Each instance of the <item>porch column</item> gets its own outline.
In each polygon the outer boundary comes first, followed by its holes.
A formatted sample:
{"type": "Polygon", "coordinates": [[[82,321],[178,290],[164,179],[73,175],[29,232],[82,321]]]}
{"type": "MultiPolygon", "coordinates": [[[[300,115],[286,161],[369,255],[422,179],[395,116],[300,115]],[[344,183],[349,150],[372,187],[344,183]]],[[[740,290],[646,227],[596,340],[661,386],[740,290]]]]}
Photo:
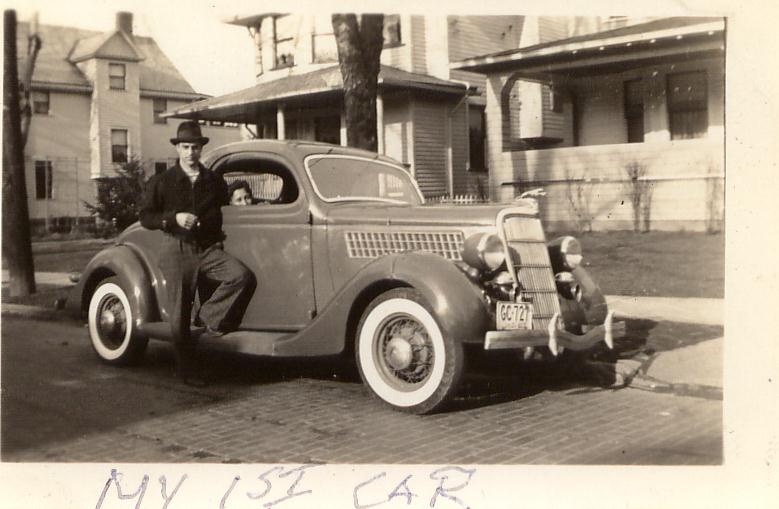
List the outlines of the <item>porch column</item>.
{"type": "Polygon", "coordinates": [[[347,134],[346,119],[345,113],[342,112],[340,116],[340,146],[348,146],[347,134]]]}
{"type": "Polygon", "coordinates": [[[381,154],[385,154],[385,145],[384,122],[384,113],[383,96],[381,93],[377,93],[376,103],[377,125],[377,152],[381,154]]]}
{"type": "Polygon", "coordinates": [[[277,139],[282,140],[286,139],[285,136],[285,109],[284,104],[277,104],[277,113],[276,117],[277,123],[277,139]]]}

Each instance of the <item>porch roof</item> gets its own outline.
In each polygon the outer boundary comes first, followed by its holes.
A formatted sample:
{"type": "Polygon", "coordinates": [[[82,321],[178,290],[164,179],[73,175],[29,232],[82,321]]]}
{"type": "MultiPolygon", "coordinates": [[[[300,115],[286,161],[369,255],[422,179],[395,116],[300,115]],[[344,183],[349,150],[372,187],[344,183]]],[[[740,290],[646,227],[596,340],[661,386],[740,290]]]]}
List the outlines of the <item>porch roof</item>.
{"type": "Polygon", "coordinates": [[[488,74],[515,71],[550,73],[563,72],[569,75],[614,72],[637,66],[677,59],[701,58],[723,54],[725,21],[719,17],[674,17],[661,19],[607,31],[599,32],[487,55],[479,56],[450,64],[450,68],[488,74]]]}
{"type": "MultiPolygon", "coordinates": [[[[338,97],[343,93],[343,82],[339,66],[336,65],[308,73],[293,75],[259,84],[228,94],[188,104],[173,110],[165,112],[162,116],[167,117],[215,120],[244,123],[255,123],[258,115],[263,110],[281,103],[298,103],[315,98],[338,97]]],[[[422,74],[408,72],[389,66],[382,65],[379,72],[378,85],[380,90],[415,90],[443,94],[462,95],[467,92],[466,85],[422,74]]]]}

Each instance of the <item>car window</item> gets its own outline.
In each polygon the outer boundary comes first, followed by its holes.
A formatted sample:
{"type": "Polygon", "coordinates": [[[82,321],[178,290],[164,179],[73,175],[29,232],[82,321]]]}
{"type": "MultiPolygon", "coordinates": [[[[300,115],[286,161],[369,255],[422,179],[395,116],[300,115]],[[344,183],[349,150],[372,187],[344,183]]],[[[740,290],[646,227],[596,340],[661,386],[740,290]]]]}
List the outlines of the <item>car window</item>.
{"type": "Polygon", "coordinates": [[[324,156],[310,156],[306,161],[306,167],[316,191],[324,201],[381,201],[408,204],[422,204],[422,198],[409,174],[403,169],[387,163],[358,157],[326,155],[324,156]]]}
{"type": "Polygon", "coordinates": [[[279,175],[278,169],[272,172],[265,170],[259,169],[255,171],[229,171],[222,175],[229,187],[234,183],[241,181],[246,182],[251,190],[252,204],[280,204],[291,203],[296,200],[298,195],[296,181],[289,175],[279,175]]]}

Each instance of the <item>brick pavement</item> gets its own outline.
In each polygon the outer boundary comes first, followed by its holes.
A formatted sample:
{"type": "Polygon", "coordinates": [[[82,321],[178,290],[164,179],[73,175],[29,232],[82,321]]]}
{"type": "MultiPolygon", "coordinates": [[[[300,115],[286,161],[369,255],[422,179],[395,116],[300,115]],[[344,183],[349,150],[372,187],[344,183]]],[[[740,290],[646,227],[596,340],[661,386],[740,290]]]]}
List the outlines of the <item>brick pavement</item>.
{"type": "Polygon", "coordinates": [[[531,396],[490,405],[430,416],[412,416],[386,409],[370,398],[359,384],[310,379],[298,379],[255,387],[238,397],[206,405],[196,405],[162,417],[154,417],[60,443],[29,448],[3,459],[13,461],[153,462],[260,463],[408,463],[463,464],[480,463],[513,464],[719,464],[722,460],[722,403],[718,400],[676,396],[631,389],[616,390],[584,389],[545,390],[531,396]]]}

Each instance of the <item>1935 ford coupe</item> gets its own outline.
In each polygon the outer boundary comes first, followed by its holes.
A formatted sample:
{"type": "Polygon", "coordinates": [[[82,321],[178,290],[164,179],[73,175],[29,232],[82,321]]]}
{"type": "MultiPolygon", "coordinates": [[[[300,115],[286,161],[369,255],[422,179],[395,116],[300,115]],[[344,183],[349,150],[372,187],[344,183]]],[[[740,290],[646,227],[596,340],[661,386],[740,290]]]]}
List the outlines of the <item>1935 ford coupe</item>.
{"type": "MultiPolygon", "coordinates": [[[[295,357],[353,354],[363,381],[374,395],[396,409],[416,413],[434,412],[454,396],[464,373],[467,349],[530,351],[534,348],[557,354],[564,348],[584,350],[603,340],[609,345],[625,329],[608,310],[603,295],[582,266],[581,244],[569,235],[546,241],[535,200],[522,198],[509,204],[460,206],[428,205],[407,170],[393,159],[370,152],[319,143],[295,141],[258,140],[225,145],[204,156],[203,164],[230,182],[242,178],[253,188],[254,204],[222,207],[226,251],[243,261],[255,276],[258,284],[237,331],[200,345],[256,355],[295,357]]],[[[158,267],[158,249],[163,233],[134,225],[122,233],[114,244],[96,255],[88,264],[67,302],[71,312],[87,319],[92,344],[98,356],[108,363],[123,364],[140,359],[150,338],[170,340],[165,281],[158,267]]]]}

